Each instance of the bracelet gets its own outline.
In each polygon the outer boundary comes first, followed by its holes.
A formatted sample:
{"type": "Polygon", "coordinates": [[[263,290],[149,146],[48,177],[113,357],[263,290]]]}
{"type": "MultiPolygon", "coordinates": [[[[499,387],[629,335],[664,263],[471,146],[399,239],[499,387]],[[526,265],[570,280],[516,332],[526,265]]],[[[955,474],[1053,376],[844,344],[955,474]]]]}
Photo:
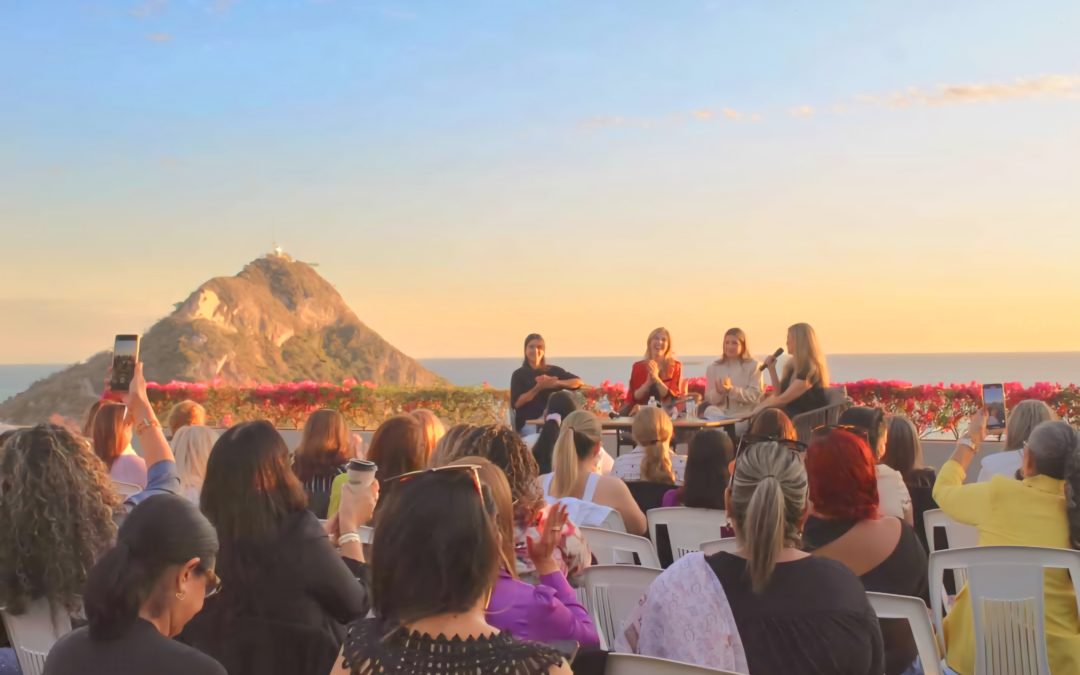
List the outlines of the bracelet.
{"type": "Polygon", "coordinates": [[[145,417],[137,423],[134,428],[135,433],[140,434],[149,429],[156,428],[160,429],[160,424],[156,419],[145,417]]]}
{"type": "Polygon", "coordinates": [[[976,452],[978,451],[978,447],[971,438],[970,436],[964,436],[958,439],[958,443],[967,447],[976,452]]]}
{"type": "Polygon", "coordinates": [[[361,539],[358,533],[350,532],[339,536],[338,541],[338,546],[339,548],[344,545],[350,543],[361,543],[361,539]]]}

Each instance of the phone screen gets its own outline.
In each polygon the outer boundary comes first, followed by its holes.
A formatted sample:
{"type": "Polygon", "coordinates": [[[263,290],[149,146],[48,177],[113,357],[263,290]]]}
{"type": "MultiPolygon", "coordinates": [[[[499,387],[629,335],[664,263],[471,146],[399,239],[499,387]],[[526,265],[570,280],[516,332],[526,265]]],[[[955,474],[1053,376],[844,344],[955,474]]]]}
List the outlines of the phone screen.
{"type": "Polygon", "coordinates": [[[987,412],[987,429],[1001,430],[1005,428],[1006,420],[1006,412],[1004,391],[1002,384],[986,384],[982,386],[983,405],[987,412]]]}
{"type": "Polygon", "coordinates": [[[128,391],[132,379],[134,375],[135,365],[138,359],[139,335],[118,335],[115,340],[110,389],[114,391],[128,391]]]}

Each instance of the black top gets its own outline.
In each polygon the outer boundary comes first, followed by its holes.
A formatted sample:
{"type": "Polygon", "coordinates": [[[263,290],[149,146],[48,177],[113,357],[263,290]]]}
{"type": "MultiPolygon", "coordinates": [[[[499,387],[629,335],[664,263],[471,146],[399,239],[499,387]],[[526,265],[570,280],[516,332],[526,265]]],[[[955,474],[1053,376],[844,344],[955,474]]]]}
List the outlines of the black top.
{"type": "Polygon", "coordinates": [[[350,624],[344,648],[345,664],[356,675],[472,675],[479,673],[499,673],[509,675],[546,675],[552,667],[563,663],[563,655],[551,646],[533,642],[515,640],[505,631],[484,638],[449,639],[441,635],[435,638],[400,629],[390,632],[375,619],[363,619],[350,624]]]}
{"type": "Polygon", "coordinates": [[[786,391],[793,380],[804,380],[809,382],[810,388],[797,398],[787,404],[784,408],[784,412],[790,417],[823,407],[828,404],[824,389],[819,374],[812,375],[805,371],[792,375],[793,370],[789,372],[780,382],[780,393],[786,391]]]}
{"type": "Polygon", "coordinates": [[[884,666],[881,635],[875,614],[858,579],[842,564],[828,559],[812,557],[777,564],[768,586],[762,594],[752,592],[746,559],[724,552],[705,557],[721,583],[732,611],[745,652],[750,672],[757,675],[881,675],[884,666]]]}
{"type": "Polygon", "coordinates": [[[187,626],[180,637],[185,642],[213,656],[224,665],[230,675],[324,675],[329,672],[344,638],[346,623],[366,614],[370,608],[366,566],[340,557],[331,545],[324,530],[312,513],[305,510],[288,515],[275,541],[256,549],[246,545],[241,565],[237,543],[222,539],[217,568],[223,580],[223,592],[207,601],[204,608],[187,626]]]}
{"type": "MultiPolygon", "coordinates": [[[[520,396],[533,388],[539,375],[546,375],[555,377],[559,380],[568,380],[577,379],[577,376],[555,365],[548,365],[542,370],[534,369],[527,365],[523,365],[514,371],[511,378],[510,395],[511,407],[520,396]]],[[[539,392],[532,400],[519,408],[515,407],[515,431],[521,431],[528,419],[536,419],[542,416],[549,398],[554,389],[548,389],[539,392]]]]}
{"type": "MultiPolygon", "coordinates": [[[[925,550],[930,551],[925,535],[924,515],[926,511],[939,508],[932,495],[933,487],[936,480],[936,471],[932,468],[913,469],[905,480],[912,502],[913,510],[913,519],[916,533],[925,550]]],[[[947,544],[942,538],[942,545],[935,548],[947,548],[947,544]]],[[[943,536],[943,530],[939,528],[935,534],[943,536]]]]}
{"type": "MultiPolygon", "coordinates": [[[[927,555],[913,528],[901,520],[901,533],[896,546],[890,555],[877,566],[864,574],[860,578],[866,591],[894,594],[921,598],[929,607],[928,568],[927,555]]],[[[906,670],[917,656],[917,647],[908,622],[903,619],[885,619],[880,621],[885,650],[885,675],[898,675],[906,670]]],[[[828,520],[811,517],[807,521],[803,537],[806,551],[817,549],[837,539],[854,527],[857,521],[828,520]]]]}
{"type": "Polygon", "coordinates": [[[200,651],[165,637],[151,623],[139,618],[123,636],[112,640],[92,640],[87,627],[79,628],[60,638],[48,654],[44,668],[44,675],[226,675],[226,670],[220,663],[200,651]]]}
{"type": "Polygon", "coordinates": [[[332,468],[327,474],[314,476],[302,484],[308,497],[308,508],[318,519],[326,519],[327,517],[333,482],[336,477],[347,471],[347,465],[332,468]]]}

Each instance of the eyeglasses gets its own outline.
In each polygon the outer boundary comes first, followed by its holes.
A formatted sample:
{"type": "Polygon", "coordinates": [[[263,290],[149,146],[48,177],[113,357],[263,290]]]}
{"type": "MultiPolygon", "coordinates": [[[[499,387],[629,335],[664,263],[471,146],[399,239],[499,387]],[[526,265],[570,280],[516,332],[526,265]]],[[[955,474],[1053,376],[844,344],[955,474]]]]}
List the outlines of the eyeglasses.
{"type": "Polygon", "coordinates": [[[388,478],[382,481],[383,487],[388,483],[395,482],[401,484],[409,481],[421,476],[430,475],[454,475],[458,472],[466,471],[471,473],[472,480],[478,495],[483,499],[483,491],[479,473],[480,465],[474,464],[455,464],[440,467],[425,469],[409,472],[388,478]]]}
{"type": "Polygon", "coordinates": [[[832,430],[840,430],[857,435],[869,443],[869,433],[867,429],[863,427],[849,424],[832,424],[830,425],[821,425],[813,429],[812,433],[814,437],[820,437],[827,436],[832,430]]]}
{"type": "Polygon", "coordinates": [[[204,598],[210,598],[219,594],[223,587],[223,582],[213,570],[202,567],[198,567],[206,579],[205,593],[204,598]]]}

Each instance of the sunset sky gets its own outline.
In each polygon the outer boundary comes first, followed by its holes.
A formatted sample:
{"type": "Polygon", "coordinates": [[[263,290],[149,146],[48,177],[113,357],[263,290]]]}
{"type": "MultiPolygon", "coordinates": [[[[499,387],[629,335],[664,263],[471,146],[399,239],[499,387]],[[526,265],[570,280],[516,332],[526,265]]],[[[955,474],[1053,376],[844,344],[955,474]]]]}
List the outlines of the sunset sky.
{"type": "Polygon", "coordinates": [[[0,316],[0,363],[65,362],[110,346],[113,333],[144,330],[211,276],[231,275],[278,243],[299,260],[313,261],[366,323],[413,357],[518,355],[526,332],[543,332],[553,355],[638,354],[650,329],[667,325],[681,354],[716,354],[726,327],[741,325],[759,354],[781,345],[788,323],[810,321],[830,353],[1080,350],[1080,2],[998,1],[814,2],[763,0],[571,1],[151,0],[130,3],[76,0],[68,2],[0,2],[0,316]]]}

